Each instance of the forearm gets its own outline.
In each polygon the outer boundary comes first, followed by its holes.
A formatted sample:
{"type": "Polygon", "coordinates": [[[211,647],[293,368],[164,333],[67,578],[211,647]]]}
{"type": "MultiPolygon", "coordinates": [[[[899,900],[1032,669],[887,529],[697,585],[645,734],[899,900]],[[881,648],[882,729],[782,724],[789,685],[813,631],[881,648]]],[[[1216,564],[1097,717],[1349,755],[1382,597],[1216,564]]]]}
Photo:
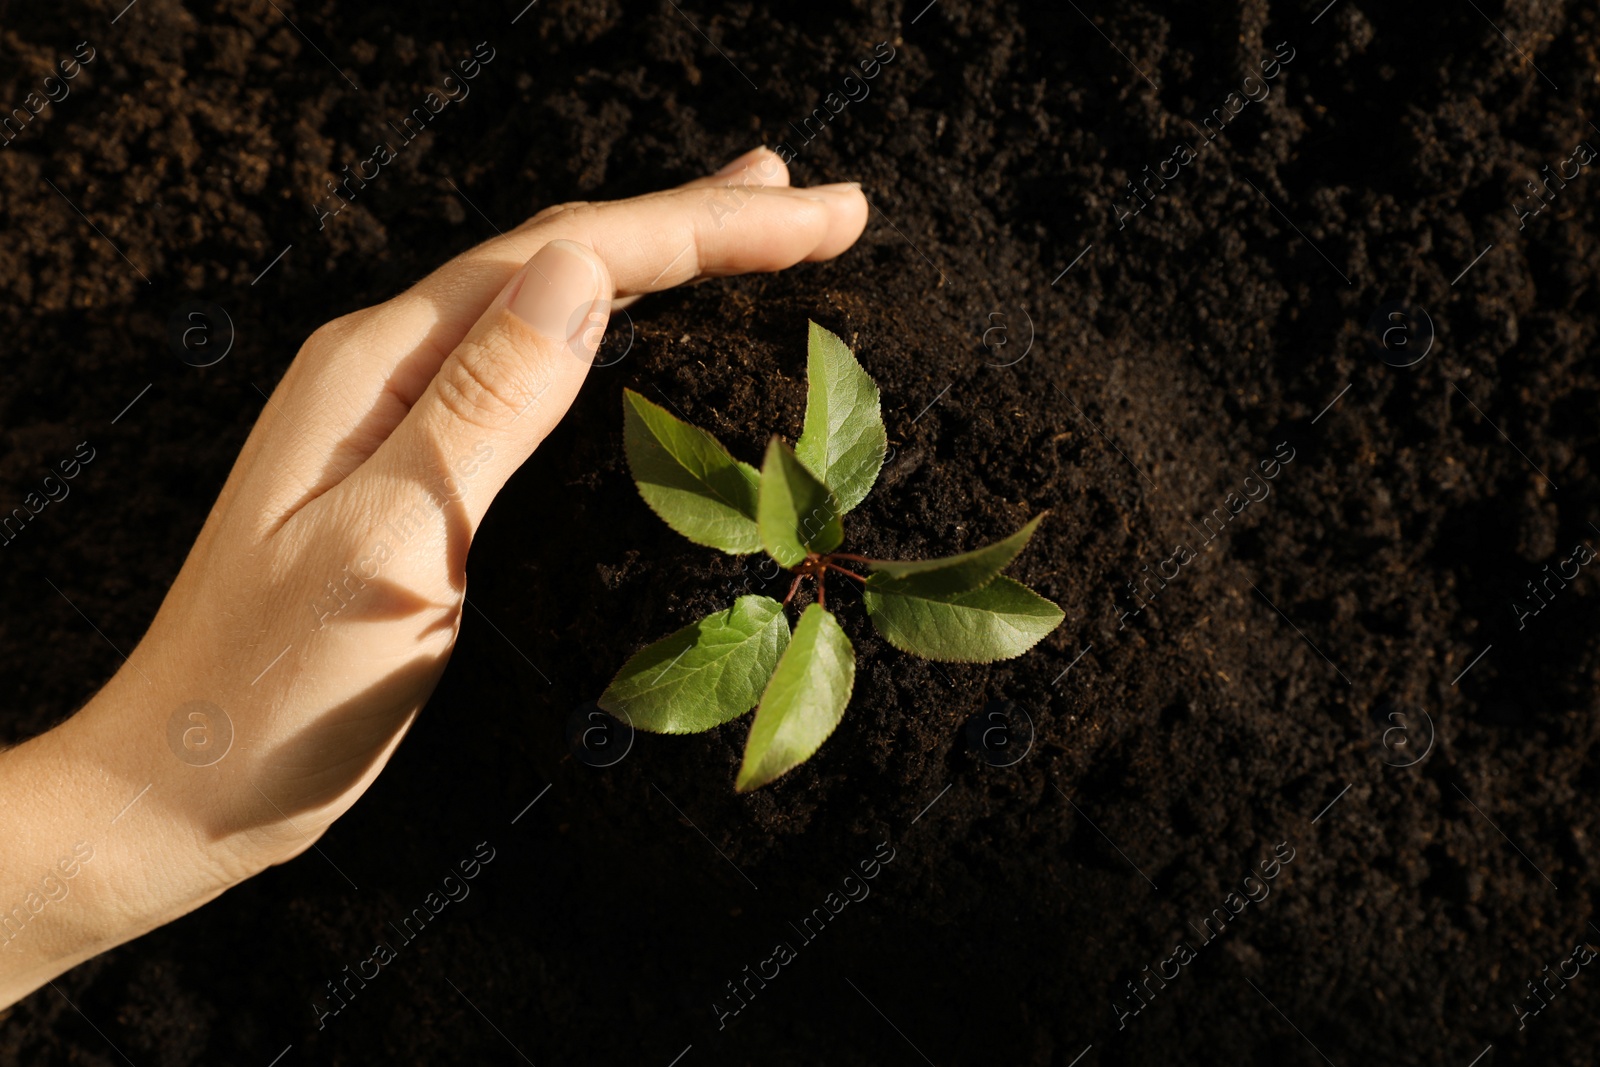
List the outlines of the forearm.
{"type": "Polygon", "coordinates": [[[79,713],[52,730],[0,755],[0,942],[0,1006],[10,1004],[81,961],[193,910],[248,874],[200,830],[202,823],[184,812],[171,785],[174,769],[188,770],[168,751],[158,705],[135,669],[126,668],[79,713]]]}

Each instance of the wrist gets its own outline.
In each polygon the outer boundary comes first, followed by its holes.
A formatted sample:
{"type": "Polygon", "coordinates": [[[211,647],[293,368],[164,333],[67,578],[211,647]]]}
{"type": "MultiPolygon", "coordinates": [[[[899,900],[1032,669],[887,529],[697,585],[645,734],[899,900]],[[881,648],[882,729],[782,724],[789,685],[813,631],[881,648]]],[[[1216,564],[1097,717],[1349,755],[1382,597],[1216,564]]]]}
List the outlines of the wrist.
{"type": "Polygon", "coordinates": [[[197,732],[190,715],[197,703],[171,694],[183,692],[147,664],[141,672],[138,654],[81,710],[48,735],[78,777],[95,783],[93,791],[100,832],[111,847],[118,841],[131,852],[140,850],[143,879],[118,866],[135,901],[141,888],[149,897],[140,910],[179,907],[178,915],[265,868],[266,862],[253,863],[229,836],[227,813],[237,808],[245,781],[239,774],[239,752],[231,752],[229,762],[196,756],[186,744],[197,732]]]}
{"type": "Polygon", "coordinates": [[[24,802],[31,810],[23,817],[34,830],[33,857],[50,857],[62,899],[48,910],[48,925],[58,950],[97,952],[187,913],[257,871],[208,833],[197,803],[200,782],[183,780],[186,768],[167,748],[157,695],[137,673],[124,668],[80,712],[26,745],[4,754],[14,760],[6,769],[9,790],[33,782],[24,802]],[[68,879],[62,860],[71,855],[78,868],[68,879]]]}
{"type": "Polygon", "coordinates": [[[175,759],[153,724],[160,712],[150,684],[126,667],[76,715],[44,734],[0,755],[0,803],[17,829],[0,847],[0,1004],[7,1003],[82,960],[191,911],[256,871],[207,833],[190,800],[195,789],[173,772],[189,769],[175,759]]]}

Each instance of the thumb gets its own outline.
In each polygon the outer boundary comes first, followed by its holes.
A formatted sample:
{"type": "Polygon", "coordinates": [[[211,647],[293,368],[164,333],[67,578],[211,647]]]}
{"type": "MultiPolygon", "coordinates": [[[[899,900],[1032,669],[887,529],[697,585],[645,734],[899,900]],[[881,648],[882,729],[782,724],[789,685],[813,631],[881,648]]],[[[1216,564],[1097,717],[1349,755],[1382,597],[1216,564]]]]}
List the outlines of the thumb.
{"type": "Polygon", "coordinates": [[[613,286],[607,267],[591,249],[566,239],[546,243],[506,286],[446,360],[410,412],[353,477],[355,481],[379,482],[380,499],[406,499],[416,491],[392,494],[398,486],[421,486],[431,497],[459,501],[474,532],[495,495],[566,414],[583,383],[608,323],[613,286]]]}

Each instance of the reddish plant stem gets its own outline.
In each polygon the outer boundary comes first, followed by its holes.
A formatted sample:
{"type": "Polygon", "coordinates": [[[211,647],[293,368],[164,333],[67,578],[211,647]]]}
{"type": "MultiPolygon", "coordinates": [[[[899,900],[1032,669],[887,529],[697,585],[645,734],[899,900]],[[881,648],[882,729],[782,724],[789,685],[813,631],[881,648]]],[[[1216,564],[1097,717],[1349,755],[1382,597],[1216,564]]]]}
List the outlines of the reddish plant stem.
{"type": "Polygon", "coordinates": [[[847,553],[832,553],[826,558],[831,559],[841,559],[860,563],[873,564],[881,561],[858,555],[847,553]]]}
{"type": "Polygon", "coordinates": [[[796,575],[794,580],[783,602],[786,607],[796,594],[805,575],[803,572],[796,575]]]}
{"type": "Polygon", "coordinates": [[[852,571],[834,564],[829,564],[829,569],[847,576],[863,583],[868,579],[852,571]]]}
{"type": "Polygon", "coordinates": [[[818,570],[816,574],[817,590],[817,605],[825,610],[826,607],[825,585],[826,571],[826,567],[818,570]]]}

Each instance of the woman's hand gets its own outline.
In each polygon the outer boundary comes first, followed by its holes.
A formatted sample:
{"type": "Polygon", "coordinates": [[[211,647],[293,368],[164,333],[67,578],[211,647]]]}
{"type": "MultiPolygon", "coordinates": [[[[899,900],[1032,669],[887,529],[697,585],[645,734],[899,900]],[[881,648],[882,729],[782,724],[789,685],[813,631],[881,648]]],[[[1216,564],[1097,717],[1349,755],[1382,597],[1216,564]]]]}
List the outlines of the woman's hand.
{"type": "Polygon", "coordinates": [[[455,259],[408,291],[378,306],[333,320],[309,338],[263,410],[186,562],[144,639],[105,689],[64,725],[0,756],[0,1006],[83,959],[184,913],[236,882],[308,848],[373,782],[434,687],[460,630],[470,541],[496,493],[561,419],[581,387],[613,305],[699,278],[780,269],[841,254],[863,231],[868,205],[855,185],[791,189],[784,164],[763,148],[685,187],[623,201],[557,206],[455,259]]]}

